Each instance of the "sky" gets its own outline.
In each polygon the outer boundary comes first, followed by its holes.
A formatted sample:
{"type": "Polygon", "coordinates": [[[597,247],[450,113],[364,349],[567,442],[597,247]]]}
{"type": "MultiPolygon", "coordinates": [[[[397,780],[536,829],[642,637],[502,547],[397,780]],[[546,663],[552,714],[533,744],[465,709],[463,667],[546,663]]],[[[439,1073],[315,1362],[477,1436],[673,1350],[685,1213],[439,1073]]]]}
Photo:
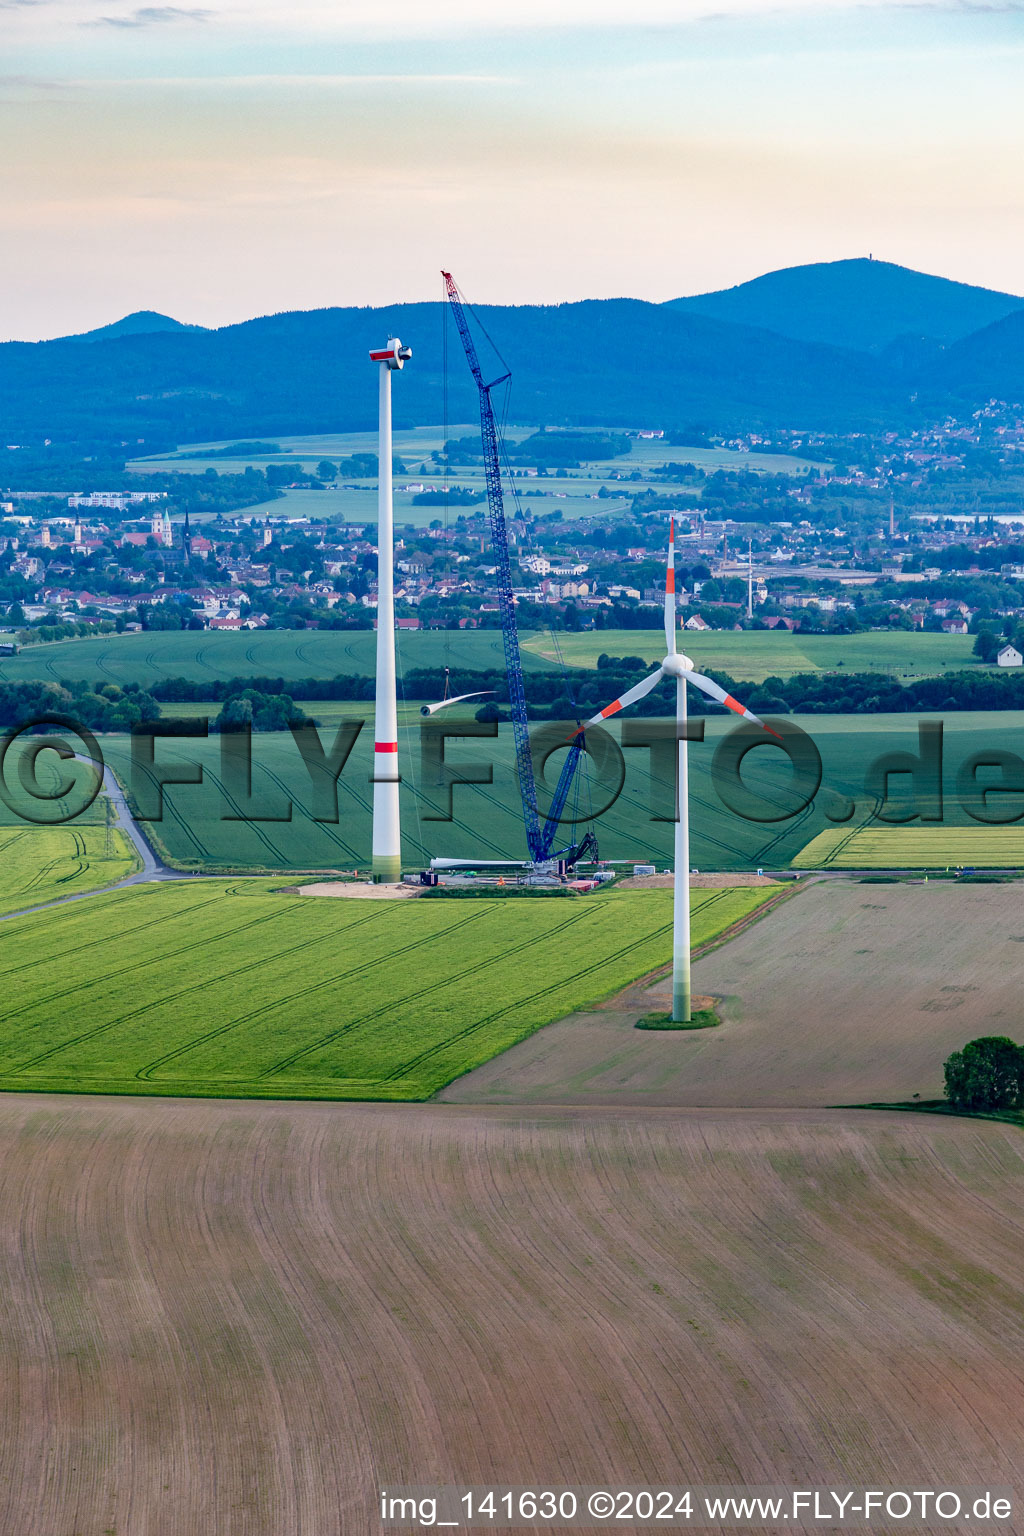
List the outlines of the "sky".
{"type": "Polygon", "coordinates": [[[781,266],[867,255],[1015,293],[1024,292],[1024,0],[705,0],[289,0],[207,0],[137,6],[130,0],[0,0],[0,339],[32,340],[82,331],[142,308],[213,327],[280,310],[441,298],[440,267],[449,267],[473,302],[524,303],[628,295],[656,301],[728,286],[781,266]]]}

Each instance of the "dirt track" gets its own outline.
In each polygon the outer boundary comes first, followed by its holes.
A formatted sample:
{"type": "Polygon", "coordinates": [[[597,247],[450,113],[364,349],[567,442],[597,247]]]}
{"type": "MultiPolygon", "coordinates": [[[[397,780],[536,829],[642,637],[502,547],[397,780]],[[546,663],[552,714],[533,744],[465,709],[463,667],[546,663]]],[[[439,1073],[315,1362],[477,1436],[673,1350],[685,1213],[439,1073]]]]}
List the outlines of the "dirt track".
{"type": "Polygon", "coordinates": [[[0,1377],[0,1531],[25,1536],[357,1536],[377,1530],[375,1488],[409,1481],[672,1481],[908,1484],[1013,1483],[1024,1455],[1024,1279],[1024,1138],[1009,1126],[873,1114],[479,1110],[458,1108],[136,1102],[31,1097],[0,1100],[0,1195],[7,1237],[0,1254],[4,1365],[0,1377]]]}
{"type": "MultiPolygon", "coordinates": [[[[734,887],[770,886],[777,883],[772,877],[738,871],[701,874],[691,874],[690,885],[692,889],[716,889],[734,887]]],[[[632,889],[673,888],[674,876],[670,873],[651,876],[631,876],[619,882],[619,889],[632,889]]]]}
{"type": "Polygon", "coordinates": [[[722,998],[723,1027],[694,1033],[638,1032],[634,1020],[669,1001],[669,983],[664,979],[647,992],[634,989],[601,1007],[560,1020],[453,1084],[441,1097],[452,1102],[776,1107],[830,1105],[942,1096],[942,1063],[950,1052],[983,1033],[1021,1036],[1020,979],[1024,956],[1024,913],[1014,887],[945,883],[882,885],[825,880],[796,892],[766,917],[693,965],[694,989],[722,998]]]}

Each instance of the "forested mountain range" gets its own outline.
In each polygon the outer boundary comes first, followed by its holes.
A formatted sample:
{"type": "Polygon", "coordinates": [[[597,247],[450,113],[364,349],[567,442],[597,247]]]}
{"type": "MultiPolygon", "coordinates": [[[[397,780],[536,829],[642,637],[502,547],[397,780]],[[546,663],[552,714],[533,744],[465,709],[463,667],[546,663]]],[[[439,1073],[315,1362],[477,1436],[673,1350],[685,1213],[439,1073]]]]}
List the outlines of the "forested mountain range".
{"type": "MultiPolygon", "coordinates": [[[[720,294],[660,306],[633,299],[591,300],[548,306],[484,306],[476,313],[515,374],[510,419],[552,425],[654,426],[731,432],[778,427],[838,431],[903,426],[947,410],[964,411],[991,398],[1024,400],[1024,301],[879,263],[855,261],[793,269],[720,294]],[[857,313],[858,345],[849,344],[848,316],[857,313]]],[[[414,360],[395,389],[395,424],[409,426],[443,419],[468,421],[475,415],[476,394],[446,309],[435,302],[375,308],[339,308],[283,313],[213,330],[187,327],[158,314],[133,316],[84,337],[0,345],[0,434],[6,442],[144,441],[149,449],[214,439],[366,429],[376,422],[376,396],[366,352],[395,333],[414,347],[414,360]],[[443,363],[443,326],[448,325],[447,391],[443,363]]],[[[490,378],[505,371],[481,333],[481,353],[490,378]]]]}

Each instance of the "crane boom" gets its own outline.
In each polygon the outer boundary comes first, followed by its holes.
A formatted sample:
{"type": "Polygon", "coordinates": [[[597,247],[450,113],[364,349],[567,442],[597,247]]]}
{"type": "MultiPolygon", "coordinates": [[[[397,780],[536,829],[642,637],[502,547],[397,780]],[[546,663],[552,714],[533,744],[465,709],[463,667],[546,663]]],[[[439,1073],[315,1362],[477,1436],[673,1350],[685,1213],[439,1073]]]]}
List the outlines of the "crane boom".
{"type": "MultiPolygon", "coordinates": [[[[524,682],[512,586],[511,569],[500,469],[499,436],[490,391],[509,378],[508,372],[486,384],[457,285],[449,272],[443,272],[447,295],[472,376],[478,388],[482,442],[491,539],[497,570],[499,609],[510,700],[516,762],[529,855],[537,863],[552,857],[551,849],[584,745],[582,731],[573,739],[543,826],[538,812],[536,784],[529,735],[524,682]]],[[[576,850],[565,850],[575,856],[576,850]]]]}

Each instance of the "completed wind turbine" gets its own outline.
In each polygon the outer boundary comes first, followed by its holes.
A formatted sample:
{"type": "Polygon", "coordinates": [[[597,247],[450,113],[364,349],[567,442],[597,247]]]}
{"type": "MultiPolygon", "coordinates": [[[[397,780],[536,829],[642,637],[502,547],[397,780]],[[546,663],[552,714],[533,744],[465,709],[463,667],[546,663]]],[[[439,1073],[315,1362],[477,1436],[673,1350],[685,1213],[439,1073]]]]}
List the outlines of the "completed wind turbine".
{"type": "Polygon", "coordinates": [[[686,683],[690,682],[708,696],[773,735],[778,734],[710,679],[696,672],[691,658],[676,650],[674,518],[670,524],[664,619],[667,654],[655,672],[629,690],[585,724],[599,724],[646,696],[667,676],[676,679],[677,761],[676,794],[677,809],[674,842],[673,969],[672,1021],[691,1022],[689,842],[687,708],[686,683]]]}

